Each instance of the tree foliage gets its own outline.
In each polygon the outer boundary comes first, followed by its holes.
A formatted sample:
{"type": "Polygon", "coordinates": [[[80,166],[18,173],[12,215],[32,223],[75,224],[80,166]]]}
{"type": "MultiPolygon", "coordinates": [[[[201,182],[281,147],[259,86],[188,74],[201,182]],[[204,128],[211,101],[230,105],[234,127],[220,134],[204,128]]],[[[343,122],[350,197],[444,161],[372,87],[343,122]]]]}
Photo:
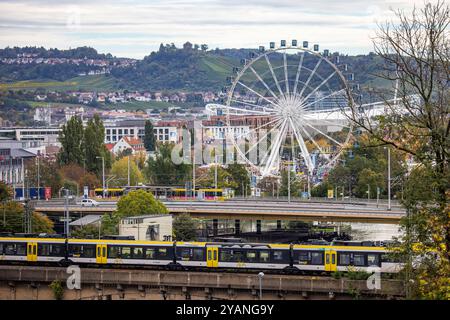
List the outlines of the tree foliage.
{"type": "Polygon", "coordinates": [[[371,138],[377,141],[378,145],[388,145],[411,156],[416,164],[409,176],[407,190],[403,199],[408,215],[402,222],[404,233],[400,240],[401,257],[406,267],[406,283],[409,296],[437,299],[450,299],[450,251],[450,225],[449,216],[450,175],[448,169],[448,162],[450,147],[450,122],[449,118],[450,92],[449,86],[450,76],[450,6],[444,1],[427,2],[423,8],[414,8],[410,14],[399,10],[394,13],[397,21],[390,21],[380,26],[375,43],[376,53],[386,61],[385,72],[379,77],[393,82],[392,91],[384,98],[385,112],[382,116],[375,118],[371,117],[369,112],[358,112],[354,110],[349,116],[356,125],[370,134],[371,138]],[[391,100],[392,97],[397,97],[399,101],[391,100]],[[423,194],[415,189],[423,189],[423,194]]]}
{"type": "Polygon", "coordinates": [[[128,180],[128,160],[130,164],[130,185],[134,186],[139,184],[143,182],[143,176],[136,163],[132,157],[128,158],[129,157],[125,157],[113,163],[111,170],[111,174],[116,177],[114,179],[116,185],[118,186],[127,184],[128,180]]]}
{"type": "Polygon", "coordinates": [[[144,144],[146,150],[149,151],[153,151],[155,150],[156,142],[156,138],[154,132],[154,128],[152,122],[149,120],[148,119],[145,123],[145,127],[144,144]]]}
{"type": "Polygon", "coordinates": [[[58,161],[60,165],[75,164],[82,166],[84,165],[85,156],[84,147],[84,133],[83,124],[81,118],[77,116],[73,116],[67,123],[63,125],[58,139],[61,144],[61,148],[58,154],[58,161]]]}
{"type": "Polygon", "coordinates": [[[147,167],[145,171],[145,176],[149,179],[151,183],[158,185],[175,185],[179,184],[184,185],[185,181],[189,178],[190,172],[190,166],[183,163],[179,164],[175,164],[172,160],[171,154],[174,146],[173,144],[161,144],[156,152],[155,158],[149,158],[147,162],[147,167]]]}
{"type": "Polygon", "coordinates": [[[182,214],[176,216],[173,221],[173,232],[177,241],[195,241],[197,238],[197,234],[196,232],[198,224],[196,220],[192,218],[189,214],[182,214]]]}
{"type": "Polygon", "coordinates": [[[116,213],[121,217],[142,215],[157,214],[164,214],[168,213],[167,208],[160,201],[156,200],[152,194],[143,190],[134,190],[136,191],[131,191],[127,194],[121,197],[117,204],[117,208],[116,213]]]}

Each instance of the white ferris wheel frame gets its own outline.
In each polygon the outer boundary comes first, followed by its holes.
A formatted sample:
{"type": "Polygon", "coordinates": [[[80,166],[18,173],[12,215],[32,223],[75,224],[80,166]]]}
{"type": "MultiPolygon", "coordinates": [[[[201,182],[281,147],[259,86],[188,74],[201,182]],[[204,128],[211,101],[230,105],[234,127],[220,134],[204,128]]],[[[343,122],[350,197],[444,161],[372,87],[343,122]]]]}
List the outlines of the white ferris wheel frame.
{"type": "MultiPolygon", "coordinates": [[[[240,82],[241,77],[250,69],[260,83],[261,82],[271,95],[277,99],[279,98],[260,76],[251,66],[264,57],[269,68],[281,97],[290,92],[288,80],[286,51],[291,50],[297,50],[301,55],[296,76],[295,84],[293,90],[295,94],[298,86],[300,72],[304,69],[308,70],[310,74],[299,95],[305,101],[336,74],[341,84],[341,89],[319,99],[318,101],[322,100],[338,93],[344,90],[347,101],[345,108],[356,108],[351,91],[347,81],[338,67],[325,56],[318,52],[313,51],[307,48],[286,45],[286,46],[263,51],[253,59],[246,61],[242,69],[239,70],[233,80],[227,95],[226,107],[228,111],[226,115],[229,136],[234,134],[231,129],[232,111],[236,111],[237,107],[232,105],[233,98],[236,87],[239,84],[249,91],[252,92],[271,105],[275,104],[259,93],[244,84],[240,82]],[[320,65],[323,60],[335,71],[324,80],[313,91],[309,92],[307,96],[303,98],[302,94],[320,65]],[[268,55],[279,52],[283,53],[283,64],[285,76],[281,81],[285,81],[286,85],[286,92],[283,93],[268,57],[268,55]],[[307,68],[303,66],[303,59],[306,53],[310,54],[320,59],[319,60],[313,70],[307,68]]],[[[234,136],[226,139],[231,140],[239,157],[252,167],[254,171],[259,172],[261,176],[276,176],[269,171],[276,161],[281,159],[276,159],[288,134],[282,131],[285,130],[287,119],[283,123],[278,123],[281,127],[282,133],[277,136],[274,144],[271,144],[273,151],[268,151],[262,160],[267,160],[266,166],[262,169],[247,158],[245,150],[244,153],[237,144],[234,136]],[[269,159],[265,159],[268,155],[269,159]]],[[[292,119],[289,119],[293,133],[292,137],[296,139],[301,151],[301,155],[305,161],[308,171],[308,175],[311,175],[314,168],[311,158],[302,135],[298,133],[292,119]]],[[[335,165],[352,136],[353,128],[354,127],[350,120],[347,127],[349,131],[344,142],[338,143],[339,151],[325,164],[324,168],[329,169],[335,165]]],[[[248,115],[254,115],[258,114],[271,116],[273,113],[265,111],[263,106],[246,104],[263,109],[256,112],[252,110],[241,109],[243,112],[248,111],[248,115]]],[[[332,141],[338,142],[318,129],[314,127],[310,124],[306,123],[306,125],[314,129],[332,141]]],[[[302,126],[303,130],[312,142],[321,151],[321,149],[315,141],[302,126]]],[[[321,79],[323,79],[320,75],[316,75],[321,79]]],[[[309,102],[307,106],[312,105],[309,102]]],[[[237,102],[243,104],[247,103],[237,102]]],[[[294,161],[295,157],[291,160],[294,161]]]]}

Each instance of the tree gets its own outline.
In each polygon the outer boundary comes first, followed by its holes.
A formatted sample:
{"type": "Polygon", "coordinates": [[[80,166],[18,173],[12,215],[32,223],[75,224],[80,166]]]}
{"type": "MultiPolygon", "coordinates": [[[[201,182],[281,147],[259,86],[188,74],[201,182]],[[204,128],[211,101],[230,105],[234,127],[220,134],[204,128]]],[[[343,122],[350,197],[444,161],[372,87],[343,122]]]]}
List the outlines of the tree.
{"type": "Polygon", "coordinates": [[[61,131],[59,135],[59,141],[61,144],[61,148],[57,156],[59,164],[64,165],[72,163],[82,165],[84,164],[85,157],[84,146],[84,133],[82,121],[80,117],[74,115],[67,123],[63,125],[61,131]]]}
{"type": "Polygon", "coordinates": [[[103,157],[105,162],[105,170],[111,167],[111,154],[106,148],[104,144],[105,135],[105,131],[103,123],[99,116],[96,113],[93,118],[88,121],[86,127],[84,131],[84,137],[83,139],[85,147],[85,159],[86,161],[85,166],[87,170],[96,174],[99,176],[102,174],[102,163],[99,157],[103,157]]]}
{"type": "MultiPolygon", "coordinates": [[[[128,165],[129,157],[123,158],[117,161],[112,165],[111,174],[115,176],[114,180],[116,181],[116,185],[123,185],[127,184],[128,178],[128,165]]],[[[133,159],[130,159],[130,185],[137,185],[143,181],[143,176],[141,172],[133,159]]]]}
{"type": "Polygon", "coordinates": [[[404,152],[412,157],[417,166],[410,174],[409,183],[414,182],[415,187],[422,188],[425,181],[429,183],[427,187],[430,191],[424,193],[427,197],[417,198],[415,192],[411,193],[405,192],[404,204],[407,210],[407,216],[402,222],[405,233],[400,239],[401,260],[406,264],[405,270],[408,295],[434,299],[450,299],[448,280],[450,272],[450,226],[448,210],[450,183],[448,164],[450,145],[450,128],[449,111],[450,91],[448,85],[450,78],[450,38],[449,34],[450,16],[450,6],[443,1],[429,2],[421,9],[414,8],[410,15],[399,10],[395,14],[398,21],[385,23],[381,25],[374,43],[376,53],[386,61],[386,71],[379,77],[393,82],[393,87],[388,96],[384,95],[385,115],[374,118],[362,110],[353,110],[349,116],[356,125],[370,134],[378,143],[404,152]],[[389,99],[396,96],[397,101],[389,99]],[[424,180],[416,179],[422,175],[424,180]]]}
{"type": "MultiPolygon", "coordinates": [[[[2,218],[0,224],[0,232],[4,232],[19,233],[24,232],[24,219],[25,209],[23,205],[14,201],[10,201],[5,203],[0,204],[0,215],[2,218]]],[[[53,223],[48,217],[44,215],[39,213],[33,212],[31,220],[32,230],[30,230],[34,233],[54,233],[53,227],[53,223]]]]}
{"type": "Polygon", "coordinates": [[[3,202],[11,199],[13,194],[13,191],[10,186],[9,186],[2,181],[0,181],[0,202],[3,202]]]}
{"type": "Polygon", "coordinates": [[[169,185],[184,184],[188,178],[191,171],[189,166],[186,163],[176,164],[172,161],[171,154],[174,144],[163,144],[158,147],[155,158],[149,158],[147,162],[147,167],[145,171],[145,174],[150,181],[154,184],[161,185],[169,185]]]}
{"type": "Polygon", "coordinates": [[[154,198],[152,194],[143,190],[135,190],[121,197],[117,204],[116,214],[121,217],[142,215],[157,214],[163,214],[168,213],[167,208],[159,201],[154,198]]]}
{"type": "MultiPolygon", "coordinates": [[[[281,173],[281,183],[279,195],[282,196],[288,196],[289,192],[288,185],[289,178],[288,171],[284,169],[281,173]]],[[[300,183],[296,177],[295,171],[291,171],[290,176],[291,183],[290,186],[290,193],[291,197],[298,196],[300,191],[300,183]]]]}
{"type": "Polygon", "coordinates": [[[149,151],[153,151],[155,150],[156,140],[154,133],[154,128],[151,121],[146,119],[145,126],[144,145],[146,150],[149,151]]]}
{"type": "Polygon", "coordinates": [[[227,170],[231,177],[231,179],[233,183],[230,187],[234,189],[236,195],[243,195],[243,193],[248,194],[250,193],[250,181],[249,174],[246,168],[243,164],[233,163],[229,165],[228,166],[227,170]]]}
{"type": "Polygon", "coordinates": [[[178,215],[174,218],[173,225],[173,232],[177,241],[195,241],[197,238],[197,234],[196,232],[198,224],[196,220],[192,218],[189,214],[185,213],[184,214],[178,215]]]}
{"type": "Polygon", "coordinates": [[[206,44],[201,44],[201,50],[204,52],[206,52],[208,48],[208,45],[206,44]]]}
{"type": "Polygon", "coordinates": [[[26,167],[28,172],[27,175],[27,179],[31,187],[38,186],[38,166],[37,161],[39,161],[39,182],[41,187],[50,187],[53,196],[57,196],[59,191],[63,184],[63,178],[59,170],[60,169],[58,163],[49,159],[43,158],[35,158],[37,159],[27,162],[26,167]]]}

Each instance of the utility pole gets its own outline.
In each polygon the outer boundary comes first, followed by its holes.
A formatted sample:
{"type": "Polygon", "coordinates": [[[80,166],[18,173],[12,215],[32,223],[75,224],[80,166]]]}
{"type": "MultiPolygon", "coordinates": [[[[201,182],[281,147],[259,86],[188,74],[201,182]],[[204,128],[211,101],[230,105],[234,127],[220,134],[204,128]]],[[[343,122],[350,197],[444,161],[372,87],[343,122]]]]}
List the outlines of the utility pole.
{"type": "Polygon", "coordinates": [[[128,172],[127,176],[128,180],[127,181],[127,186],[130,186],[130,156],[128,156],[128,167],[127,167],[128,169],[127,174],[128,172]]]}
{"type": "Polygon", "coordinates": [[[22,195],[25,200],[25,174],[24,165],[23,156],[21,159],[21,168],[22,184],[22,195]]]}
{"type": "Polygon", "coordinates": [[[366,185],[368,186],[368,192],[367,190],[368,200],[368,205],[370,202],[370,184],[366,185]]]}
{"type": "Polygon", "coordinates": [[[291,181],[290,174],[291,176],[290,171],[290,160],[288,163],[288,203],[290,203],[290,197],[291,195],[290,188],[291,181]]]}
{"type": "Polygon", "coordinates": [[[68,189],[63,189],[64,191],[65,200],[64,202],[65,206],[64,219],[65,233],[67,239],[70,235],[69,222],[69,218],[68,199],[68,189]]]}
{"type": "Polygon", "coordinates": [[[391,148],[387,147],[388,157],[388,209],[386,210],[390,211],[391,209],[391,164],[390,149],[391,148]]]}
{"type": "Polygon", "coordinates": [[[102,156],[98,156],[95,158],[100,159],[102,159],[102,185],[103,191],[102,189],[103,198],[105,198],[105,192],[106,194],[105,185],[105,164],[104,157],[102,156]]]}
{"type": "Polygon", "coordinates": [[[38,154],[37,159],[37,187],[38,191],[37,196],[37,200],[40,200],[40,159],[38,154]]]}
{"type": "Polygon", "coordinates": [[[217,196],[218,180],[218,170],[217,165],[218,167],[217,160],[217,156],[215,152],[215,200],[217,200],[217,196]]]}

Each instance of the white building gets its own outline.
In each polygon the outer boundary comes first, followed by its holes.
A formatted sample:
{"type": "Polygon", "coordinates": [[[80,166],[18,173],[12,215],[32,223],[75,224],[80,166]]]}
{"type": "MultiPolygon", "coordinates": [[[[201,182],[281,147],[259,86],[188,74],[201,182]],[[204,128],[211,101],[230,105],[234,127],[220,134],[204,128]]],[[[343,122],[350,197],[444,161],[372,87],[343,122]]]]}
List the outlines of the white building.
{"type": "Polygon", "coordinates": [[[133,236],[137,240],[169,241],[172,241],[172,224],[173,220],[172,215],[164,214],[159,215],[147,215],[127,217],[122,219],[119,224],[119,235],[124,236],[133,236]]]}

